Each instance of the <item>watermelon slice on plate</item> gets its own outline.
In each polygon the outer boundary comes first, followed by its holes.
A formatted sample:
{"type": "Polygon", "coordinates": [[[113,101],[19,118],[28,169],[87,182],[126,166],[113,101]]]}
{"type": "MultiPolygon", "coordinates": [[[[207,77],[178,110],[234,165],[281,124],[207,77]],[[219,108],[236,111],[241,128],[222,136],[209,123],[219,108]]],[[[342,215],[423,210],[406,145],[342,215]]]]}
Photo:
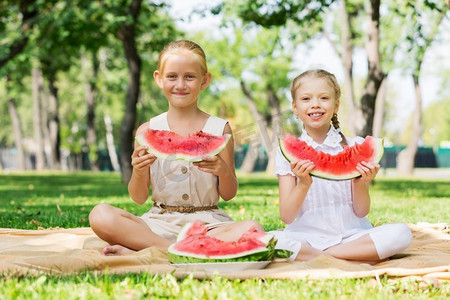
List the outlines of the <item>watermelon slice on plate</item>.
{"type": "Polygon", "coordinates": [[[270,262],[274,256],[276,240],[272,234],[264,232],[251,228],[236,241],[224,241],[206,235],[207,229],[201,222],[194,222],[186,225],[178,235],[176,243],[172,244],[168,249],[168,253],[169,261],[173,264],[208,263],[225,263],[248,262],[255,262],[259,261],[270,262]]]}
{"type": "Polygon", "coordinates": [[[352,146],[344,146],[344,150],[335,155],[328,154],[320,151],[317,151],[306,143],[291,135],[287,135],[279,139],[280,150],[288,161],[309,160],[316,164],[310,174],[317,177],[335,180],[345,180],[359,177],[360,173],[356,169],[356,165],[362,161],[377,163],[381,160],[384,150],[383,139],[367,136],[363,143],[352,146]]]}
{"type": "Polygon", "coordinates": [[[148,148],[148,152],[153,154],[160,159],[173,160],[183,160],[192,162],[201,161],[203,156],[213,156],[221,152],[226,146],[231,137],[230,133],[222,136],[211,135],[201,131],[191,135],[183,137],[171,131],[147,129],[136,136],[136,141],[141,145],[146,145],[148,148]]]}

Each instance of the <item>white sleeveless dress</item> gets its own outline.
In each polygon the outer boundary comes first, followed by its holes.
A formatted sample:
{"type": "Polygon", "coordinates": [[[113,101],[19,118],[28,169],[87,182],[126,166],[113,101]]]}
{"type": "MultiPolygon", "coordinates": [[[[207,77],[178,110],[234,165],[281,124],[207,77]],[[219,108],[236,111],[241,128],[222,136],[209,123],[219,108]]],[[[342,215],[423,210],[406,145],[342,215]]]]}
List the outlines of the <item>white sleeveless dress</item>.
{"type": "MultiPolygon", "coordinates": [[[[216,206],[220,198],[218,192],[218,177],[208,173],[200,171],[192,163],[179,160],[173,161],[158,159],[150,166],[152,195],[151,198],[154,203],[153,207],[146,213],[140,217],[149,227],[153,232],[171,241],[175,241],[178,234],[185,224],[198,220],[212,228],[234,221],[224,211],[217,209],[190,213],[170,212],[166,211],[161,214],[160,204],[171,206],[216,206]]],[[[211,115],[201,131],[215,135],[222,135],[227,121],[211,115]]],[[[163,113],[155,117],[150,120],[150,128],[157,130],[170,130],[167,120],[167,113],[163,113]]]]}

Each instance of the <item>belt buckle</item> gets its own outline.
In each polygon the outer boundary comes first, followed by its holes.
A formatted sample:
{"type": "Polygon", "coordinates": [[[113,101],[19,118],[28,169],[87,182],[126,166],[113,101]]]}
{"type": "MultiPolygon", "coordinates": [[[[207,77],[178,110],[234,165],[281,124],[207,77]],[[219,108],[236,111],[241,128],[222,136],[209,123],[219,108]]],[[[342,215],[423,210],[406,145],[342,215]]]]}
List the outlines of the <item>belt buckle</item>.
{"type": "Polygon", "coordinates": [[[191,205],[187,206],[182,206],[185,213],[194,213],[195,211],[195,206],[191,205]]]}

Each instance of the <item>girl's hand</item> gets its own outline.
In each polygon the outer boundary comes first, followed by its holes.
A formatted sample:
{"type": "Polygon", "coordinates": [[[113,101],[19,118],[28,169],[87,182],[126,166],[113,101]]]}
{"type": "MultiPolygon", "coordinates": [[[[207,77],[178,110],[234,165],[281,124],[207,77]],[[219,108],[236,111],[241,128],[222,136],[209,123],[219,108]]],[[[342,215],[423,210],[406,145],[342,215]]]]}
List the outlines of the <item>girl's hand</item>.
{"type": "Polygon", "coordinates": [[[310,186],[312,183],[312,178],[310,174],[309,173],[313,170],[315,166],[313,162],[312,161],[304,160],[306,161],[301,161],[291,162],[291,169],[294,174],[298,177],[300,181],[299,183],[305,185],[310,186]]]}
{"type": "Polygon", "coordinates": [[[223,159],[218,156],[204,156],[206,157],[202,157],[202,161],[198,162],[194,162],[193,164],[199,168],[199,170],[218,176],[225,173],[227,169],[227,165],[223,159]]]}
{"type": "Polygon", "coordinates": [[[133,172],[137,173],[138,174],[143,174],[148,171],[149,168],[152,163],[156,160],[156,156],[147,152],[147,147],[145,146],[137,146],[134,150],[131,157],[132,159],[131,164],[133,168],[133,172]]]}
{"type": "Polygon", "coordinates": [[[362,162],[357,164],[356,168],[361,175],[361,177],[354,179],[355,184],[362,183],[367,183],[373,180],[377,174],[380,168],[380,165],[369,162],[362,161],[362,162]]]}

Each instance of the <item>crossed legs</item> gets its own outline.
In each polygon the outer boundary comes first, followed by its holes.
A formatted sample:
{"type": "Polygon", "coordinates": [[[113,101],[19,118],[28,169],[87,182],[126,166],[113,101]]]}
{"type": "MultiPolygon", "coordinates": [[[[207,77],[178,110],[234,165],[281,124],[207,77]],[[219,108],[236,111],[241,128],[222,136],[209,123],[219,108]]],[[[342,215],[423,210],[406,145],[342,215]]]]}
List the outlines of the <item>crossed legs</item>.
{"type": "MultiPolygon", "coordinates": [[[[165,251],[173,242],[158,235],[151,230],[145,222],[138,217],[126,211],[107,204],[99,204],[93,208],[89,216],[89,221],[92,229],[100,238],[110,244],[103,249],[103,255],[120,255],[129,254],[135,251],[138,251],[148,247],[153,246],[165,251]]],[[[250,228],[254,227],[258,230],[264,231],[262,226],[255,221],[245,221],[235,222],[211,229],[207,234],[226,241],[232,241],[236,240],[245,232],[250,228]]]]}
{"type": "Polygon", "coordinates": [[[354,239],[350,239],[342,243],[328,248],[324,250],[319,250],[314,248],[306,242],[301,242],[301,248],[294,260],[305,261],[320,255],[330,256],[341,259],[358,262],[363,262],[371,264],[377,263],[386,259],[395,254],[403,251],[410,245],[412,238],[411,232],[407,225],[402,223],[382,225],[371,229],[365,234],[354,239]]]}
{"type": "Polygon", "coordinates": [[[92,229],[101,239],[113,246],[108,246],[103,249],[103,255],[120,255],[144,249],[151,246],[155,246],[164,251],[166,251],[168,247],[172,242],[152,232],[145,222],[136,216],[124,210],[105,204],[99,204],[93,208],[89,216],[89,221],[92,229]]]}

